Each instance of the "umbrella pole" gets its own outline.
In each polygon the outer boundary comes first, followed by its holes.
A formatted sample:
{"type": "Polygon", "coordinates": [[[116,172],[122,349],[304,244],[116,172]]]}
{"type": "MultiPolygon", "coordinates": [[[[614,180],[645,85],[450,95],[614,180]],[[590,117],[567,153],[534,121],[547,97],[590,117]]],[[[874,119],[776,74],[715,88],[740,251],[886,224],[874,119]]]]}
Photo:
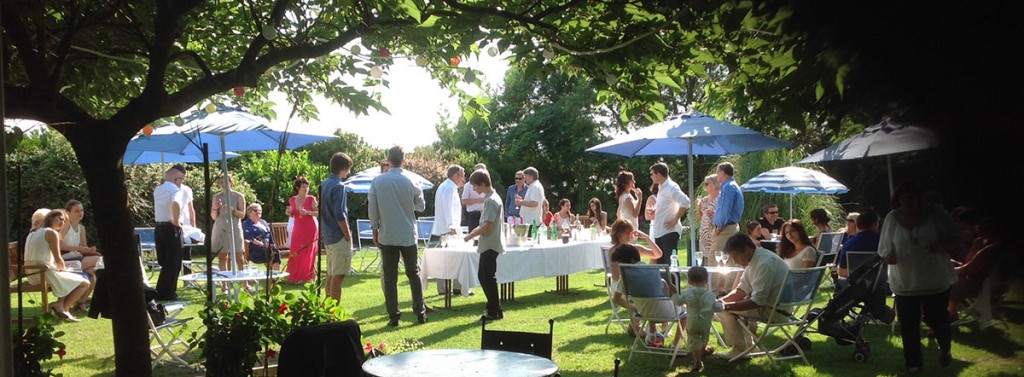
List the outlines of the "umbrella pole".
{"type": "Polygon", "coordinates": [[[789,207],[789,214],[790,219],[793,219],[794,217],[793,206],[795,194],[790,194],[789,207]]]}
{"type": "MultiPolygon", "coordinates": [[[[207,220],[205,228],[206,236],[203,243],[206,247],[206,273],[207,289],[206,294],[208,303],[212,303],[213,299],[214,287],[212,279],[212,263],[213,259],[212,252],[212,222],[207,220]]],[[[204,193],[206,202],[205,208],[207,212],[207,218],[209,218],[209,212],[212,207],[212,201],[210,175],[209,162],[209,147],[208,143],[203,143],[202,148],[202,152],[204,172],[204,193]]]]}
{"type": "Polygon", "coordinates": [[[889,185],[890,198],[893,195],[894,191],[893,182],[893,178],[891,162],[891,155],[886,155],[887,170],[889,185]]]}
{"type": "MultiPolygon", "coordinates": [[[[693,263],[692,256],[694,255],[695,247],[695,236],[692,213],[689,210],[687,214],[689,226],[689,246],[686,257],[688,261],[691,261],[691,266],[693,263]]],[[[690,196],[694,196],[693,185],[693,144],[694,140],[691,138],[688,143],[688,165],[689,173],[688,180],[690,196]]]]}
{"type": "Polygon", "coordinates": [[[237,275],[236,262],[236,253],[234,241],[235,230],[232,224],[234,205],[231,201],[230,190],[230,180],[226,179],[228,175],[228,171],[226,155],[226,143],[224,135],[220,135],[221,153],[221,158],[222,174],[224,178],[223,187],[223,194],[226,202],[231,209],[229,211],[228,226],[230,239],[229,243],[231,260],[229,269],[232,273],[233,277],[237,275]]]}

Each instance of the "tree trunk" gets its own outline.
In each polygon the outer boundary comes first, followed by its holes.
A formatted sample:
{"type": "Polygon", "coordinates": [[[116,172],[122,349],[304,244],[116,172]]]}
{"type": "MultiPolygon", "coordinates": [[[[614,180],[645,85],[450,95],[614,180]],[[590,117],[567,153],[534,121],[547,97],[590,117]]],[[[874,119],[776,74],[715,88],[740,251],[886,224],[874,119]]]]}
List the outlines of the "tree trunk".
{"type": "Polygon", "coordinates": [[[100,123],[93,125],[75,125],[73,130],[66,131],[65,135],[72,144],[86,179],[95,216],[99,243],[97,248],[102,252],[107,273],[105,285],[116,288],[108,290],[114,344],[116,376],[140,376],[147,377],[151,375],[151,356],[149,350],[149,338],[138,250],[134,238],[130,212],[127,206],[128,198],[124,172],[121,161],[128,140],[110,131],[118,125],[100,123]]]}

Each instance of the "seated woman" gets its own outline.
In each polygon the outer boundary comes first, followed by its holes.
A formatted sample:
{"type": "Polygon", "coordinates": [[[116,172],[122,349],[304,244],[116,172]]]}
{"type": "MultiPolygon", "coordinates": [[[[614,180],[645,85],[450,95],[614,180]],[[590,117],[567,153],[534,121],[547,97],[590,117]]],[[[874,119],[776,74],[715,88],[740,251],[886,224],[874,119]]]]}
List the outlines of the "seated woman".
{"type": "Polygon", "coordinates": [[[814,267],[817,261],[817,253],[811,242],[803,225],[800,220],[790,220],[783,225],[782,232],[783,236],[777,248],[776,252],[786,263],[790,269],[807,268],[814,267]]]}
{"type": "MultiPolygon", "coordinates": [[[[542,221],[547,228],[553,227],[555,216],[550,210],[549,201],[545,198],[542,204],[542,221]]],[[[557,232],[548,232],[554,234],[557,232]]]]}
{"type": "Polygon", "coordinates": [[[89,275],[90,287],[83,295],[80,301],[75,303],[75,307],[79,310],[84,311],[88,310],[87,301],[95,282],[95,271],[97,263],[101,257],[94,247],[88,247],[86,228],[80,223],[84,216],[84,206],[80,201],[72,199],[66,203],[65,208],[69,216],[68,220],[60,230],[61,239],[60,247],[64,261],[81,260],[81,270],[89,275]]]}
{"type": "Polygon", "coordinates": [[[969,250],[963,263],[955,260],[950,260],[954,265],[954,272],[959,280],[950,288],[950,297],[948,307],[948,314],[952,322],[959,318],[959,306],[965,299],[977,297],[980,293],[982,286],[995,265],[1001,249],[1001,233],[992,228],[992,223],[988,220],[981,220],[978,224],[975,231],[976,236],[969,250]]]}
{"type": "MultiPolygon", "coordinates": [[[[613,293],[612,301],[621,307],[629,309],[629,307],[624,294],[619,289],[620,274],[619,263],[611,257],[621,245],[632,245],[641,257],[656,260],[662,256],[663,252],[649,235],[641,231],[634,229],[631,223],[622,219],[618,219],[612,224],[610,234],[612,246],[608,250],[609,269],[611,274],[611,290],[613,293]],[[650,248],[636,243],[638,238],[644,239],[650,248]]],[[[633,323],[630,328],[630,331],[635,331],[637,323],[633,323]]]]}
{"type": "MultiPolygon", "coordinates": [[[[33,215],[33,229],[26,239],[25,258],[25,265],[42,265],[47,267],[45,278],[52,291],[60,299],[49,305],[48,310],[59,318],[63,318],[71,323],[81,321],[69,313],[71,306],[82,298],[91,286],[86,273],[68,271],[60,252],[59,230],[68,219],[67,213],[63,210],[58,209],[47,212],[37,211],[33,215]]],[[[29,284],[41,284],[40,275],[35,274],[28,277],[29,284]]]]}
{"type": "MultiPolygon", "coordinates": [[[[832,232],[833,231],[829,224],[830,220],[829,212],[822,208],[817,208],[810,211],[809,215],[812,223],[818,230],[817,234],[813,237],[809,238],[811,245],[816,245],[818,240],[818,234],[832,232]]],[[[782,238],[785,239],[784,235],[782,238]]]]}
{"type": "MultiPolygon", "coordinates": [[[[615,301],[620,305],[629,308],[632,313],[638,313],[643,316],[666,318],[677,317],[678,310],[672,301],[645,300],[640,298],[634,298],[632,303],[625,303],[626,290],[621,282],[615,285],[615,294],[622,302],[615,301]]],[[[621,244],[616,247],[611,257],[611,261],[617,266],[621,264],[633,264],[642,263],[640,253],[636,245],[628,244],[621,244]]],[[[665,337],[656,331],[656,323],[648,322],[646,334],[641,333],[645,338],[645,343],[652,347],[660,347],[665,337]]],[[[685,325],[685,316],[677,318],[679,327],[675,333],[673,345],[679,342],[682,329],[685,325]]],[[[662,279],[662,283],[669,298],[677,293],[674,285],[669,284],[662,279]]],[[[630,328],[634,333],[638,327],[637,319],[632,319],[630,328]]]]}
{"type": "Polygon", "coordinates": [[[747,235],[751,238],[754,243],[756,247],[761,247],[761,244],[759,238],[762,234],[760,233],[762,228],[760,223],[756,220],[750,220],[746,225],[747,235]]]}
{"type": "Polygon", "coordinates": [[[245,241],[248,245],[248,260],[255,263],[264,264],[270,263],[270,268],[274,271],[279,271],[281,262],[280,252],[277,247],[273,239],[270,226],[266,221],[261,218],[262,208],[259,203],[252,203],[247,208],[247,218],[242,221],[242,228],[245,241]]]}
{"type": "Polygon", "coordinates": [[[601,201],[595,197],[588,202],[588,210],[586,215],[582,220],[583,227],[590,227],[593,223],[600,231],[604,231],[608,225],[607,221],[608,219],[608,215],[606,211],[603,211],[601,201]]]}
{"type": "Polygon", "coordinates": [[[558,228],[560,232],[571,227],[576,220],[577,216],[571,213],[571,202],[567,199],[564,198],[559,201],[559,211],[554,214],[554,218],[551,226],[558,228]]]}

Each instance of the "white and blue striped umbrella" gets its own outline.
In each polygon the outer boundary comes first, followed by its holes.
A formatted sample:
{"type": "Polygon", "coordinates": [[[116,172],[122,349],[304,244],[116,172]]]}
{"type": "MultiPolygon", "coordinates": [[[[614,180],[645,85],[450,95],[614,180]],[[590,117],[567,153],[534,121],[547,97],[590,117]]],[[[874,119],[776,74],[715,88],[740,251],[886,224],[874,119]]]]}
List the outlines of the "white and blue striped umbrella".
{"type": "Polygon", "coordinates": [[[790,198],[790,218],[793,214],[792,206],[793,196],[798,193],[821,194],[841,194],[849,191],[847,187],[831,177],[821,172],[804,168],[790,166],[771,170],[760,174],[740,186],[742,191],[753,192],[792,194],[790,198]]]}
{"type": "MultiPolygon", "coordinates": [[[[344,182],[349,192],[359,194],[365,194],[369,192],[370,185],[373,179],[381,174],[379,167],[372,167],[349,177],[344,182]]],[[[431,189],[435,186],[425,178],[418,174],[409,170],[403,169],[403,175],[410,179],[412,182],[423,190],[427,190],[431,189]]]]}

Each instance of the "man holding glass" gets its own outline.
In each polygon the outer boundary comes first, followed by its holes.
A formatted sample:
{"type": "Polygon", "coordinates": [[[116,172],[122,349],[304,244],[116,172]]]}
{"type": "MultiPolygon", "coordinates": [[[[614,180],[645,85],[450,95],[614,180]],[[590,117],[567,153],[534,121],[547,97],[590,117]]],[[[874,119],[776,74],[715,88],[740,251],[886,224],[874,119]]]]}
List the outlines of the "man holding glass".
{"type": "Polygon", "coordinates": [[[757,240],[773,239],[772,234],[779,235],[785,220],[779,216],[779,210],[776,204],[772,203],[765,206],[763,212],[763,216],[757,220],[761,226],[761,235],[757,240]]]}

